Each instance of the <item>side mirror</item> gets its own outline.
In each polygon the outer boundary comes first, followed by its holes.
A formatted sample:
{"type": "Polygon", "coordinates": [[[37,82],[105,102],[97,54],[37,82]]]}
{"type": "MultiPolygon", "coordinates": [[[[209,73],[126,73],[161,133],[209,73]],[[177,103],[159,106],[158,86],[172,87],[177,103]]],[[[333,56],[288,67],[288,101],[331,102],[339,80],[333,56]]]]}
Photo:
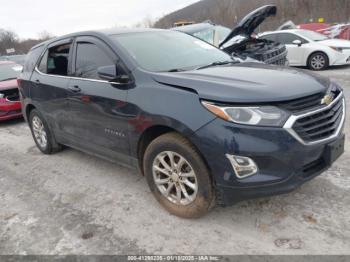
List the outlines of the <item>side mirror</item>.
{"type": "Polygon", "coordinates": [[[302,41],[300,40],[295,40],[292,42],[295,46],[296,45],[300,47],[302,45],[302,41]]]}
{"type": "Polygon", "coordinates": [[[117,67],[114,65],[110,65],[112,66],[107,66],[99,67],[97,71],[99,77],[104,80],[111,82],[115,82],[123,84],[125,84],[129,83],[130,79],[128,75],[124,74],[120,74],[120,76],[117,71],[117,67]]]}

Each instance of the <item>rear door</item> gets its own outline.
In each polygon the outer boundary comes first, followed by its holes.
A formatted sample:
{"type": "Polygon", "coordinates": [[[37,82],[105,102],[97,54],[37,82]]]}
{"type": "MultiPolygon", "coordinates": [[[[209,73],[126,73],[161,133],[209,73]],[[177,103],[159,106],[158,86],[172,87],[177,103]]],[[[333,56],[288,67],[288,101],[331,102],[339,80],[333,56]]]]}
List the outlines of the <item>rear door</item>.
{"type": "Polygon", "coordinates": [[[128,162],[129,149],[128,132],[128,120],[126,99],[127,97],[127,86],[122,84],[119,85],[100,79],[97,72],[99,67],[112,66],[120,66],[120,60],[110,47],[102,41],[94,37],[78,37],[75,42],[74,47],[74,57],[72,66],[74,73],[69,85],[70,91],[69,98],[70,116],[72,120],[70,128],[70,134],[74,136],[79,143],[78,147],[83,148],[109,158],[116,159],[128,162]]]}
{"type": "Polygon", "coordinates": [[[68,123],[68,101],[67,99],[69,92],[68,92],[70,68],[70,58],[72,54],[72,39],[66,39],[50,44],[40,59],[31,77],[31,82],[33,83],[33,87],[30,91],[30,95],[33,102],[38,109],[44,116],[46,120],[53,129],[57,137],[64,137],[64,135],[67,131],[68,123]]]}

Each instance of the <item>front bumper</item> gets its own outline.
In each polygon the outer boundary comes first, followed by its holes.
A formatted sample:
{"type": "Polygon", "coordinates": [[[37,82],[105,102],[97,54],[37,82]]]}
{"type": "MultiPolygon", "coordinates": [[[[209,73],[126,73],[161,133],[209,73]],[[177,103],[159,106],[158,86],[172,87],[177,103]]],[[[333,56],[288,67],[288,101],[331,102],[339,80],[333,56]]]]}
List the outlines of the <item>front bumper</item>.
{"type": "Polygon", "coordinates": [[[21,104],[19,101],[14,101],[16,102],[9,101],[4,98],[3,98],[1,99],[0,100],[0,121],[4,121],[12,119],[14,119],[22,117],[21,104]]]}
{"type": "Polygon", "coordinates": [[[346,49],[341,52],[334,51],[335,54],[332,63],[330,65],[336,66],[334,65],[349,65],[350,63],[350,50],[346,49]]]}
{"type": "Polygon", "coordinates": [[[219,204],[228,205],[247,199],[255,198],[290,192],[297,187],[320,174],[331,166],[332,162],[327,159],[327,149],[329,145],[343,138],[343,126],[339,135],[333,139],[326,142],[310,145],[305,145],[301,143],[286,130],[282,128],[276,128],[254,127],[242,126],[219,119],[215,120],[203,127],[194,134],[192,138],[193,143],[197,146],[208,164],[215,181],[219,200],[219,204]],[[226,158],[226,154],[238,155],[248,157],[254,160],[258,167],[258,173],[250,177],[239,179],[236,175],[229,160],[226,158]]]}

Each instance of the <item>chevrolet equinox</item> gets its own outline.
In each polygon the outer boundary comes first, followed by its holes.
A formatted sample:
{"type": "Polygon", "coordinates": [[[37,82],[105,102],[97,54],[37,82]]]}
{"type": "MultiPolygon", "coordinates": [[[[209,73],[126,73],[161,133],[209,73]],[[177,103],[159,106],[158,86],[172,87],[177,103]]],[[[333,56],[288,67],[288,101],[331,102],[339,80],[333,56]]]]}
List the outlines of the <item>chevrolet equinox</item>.
{"type": "Polygon", "coordinates": [[[289,192],[327,169],[344,152],[344,140],[345,102],[342,88],[328,79],[305,71],[279,66],[272,66],[260,63],[240,63],[234,58],[206,42],[180,32],[151,29],[91,31],[72,34],[51,40],[33,47],[28,56],[22,73],[18,80],[24,116],[28,122],[36,145],[45,155],[57,152],[64,145],[122,164],[138,168],[146,178],[151,191],[162,206],[171,213],[181,217],[190,218],[203,216],[215,205],[229,205],[243,200],[289,192]]]}

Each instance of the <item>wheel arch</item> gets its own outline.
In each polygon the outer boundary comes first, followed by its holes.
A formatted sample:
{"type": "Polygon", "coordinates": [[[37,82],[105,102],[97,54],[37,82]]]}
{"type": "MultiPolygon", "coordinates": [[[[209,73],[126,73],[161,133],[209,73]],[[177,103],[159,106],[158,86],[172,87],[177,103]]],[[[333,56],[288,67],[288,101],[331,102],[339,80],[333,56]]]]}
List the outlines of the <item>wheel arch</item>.
{"type": "Polygon", "coordinates": [[[28,104],[25,109],[25,117],[27,121],[29,121],[29,117],[32,110],[37,108],[32,104],[28,104]]]}
{"type": "Polygon", "coordinates": [[[322,53],[327,57],[328,63],[328,67],[330,64],[330,57],[328,53],[324,50],[316,50],[318,51],[313,51],[307,56],[306,65],[309,65],[310,60],[311,56],[317,53],[322,53]]]}
{"type": "Polygon", "coordinates": [[[203,160],[211,174],[211,170],[208,164],[206,159],[202,154],[198,148],[195,143],[193,143],[185,133],[179,130],[169,126],[165,125],[154,125],[144,130],[139,139],[137,145],[137,153],[138,165],[142,175],[144,175],[143,164],[143,162],[144,154],[147,148],[150,144],[150,143],[160,136],[169,133],[173,132],[179,134],[190,142],[196,150],[197,152],[203,160]]]}

